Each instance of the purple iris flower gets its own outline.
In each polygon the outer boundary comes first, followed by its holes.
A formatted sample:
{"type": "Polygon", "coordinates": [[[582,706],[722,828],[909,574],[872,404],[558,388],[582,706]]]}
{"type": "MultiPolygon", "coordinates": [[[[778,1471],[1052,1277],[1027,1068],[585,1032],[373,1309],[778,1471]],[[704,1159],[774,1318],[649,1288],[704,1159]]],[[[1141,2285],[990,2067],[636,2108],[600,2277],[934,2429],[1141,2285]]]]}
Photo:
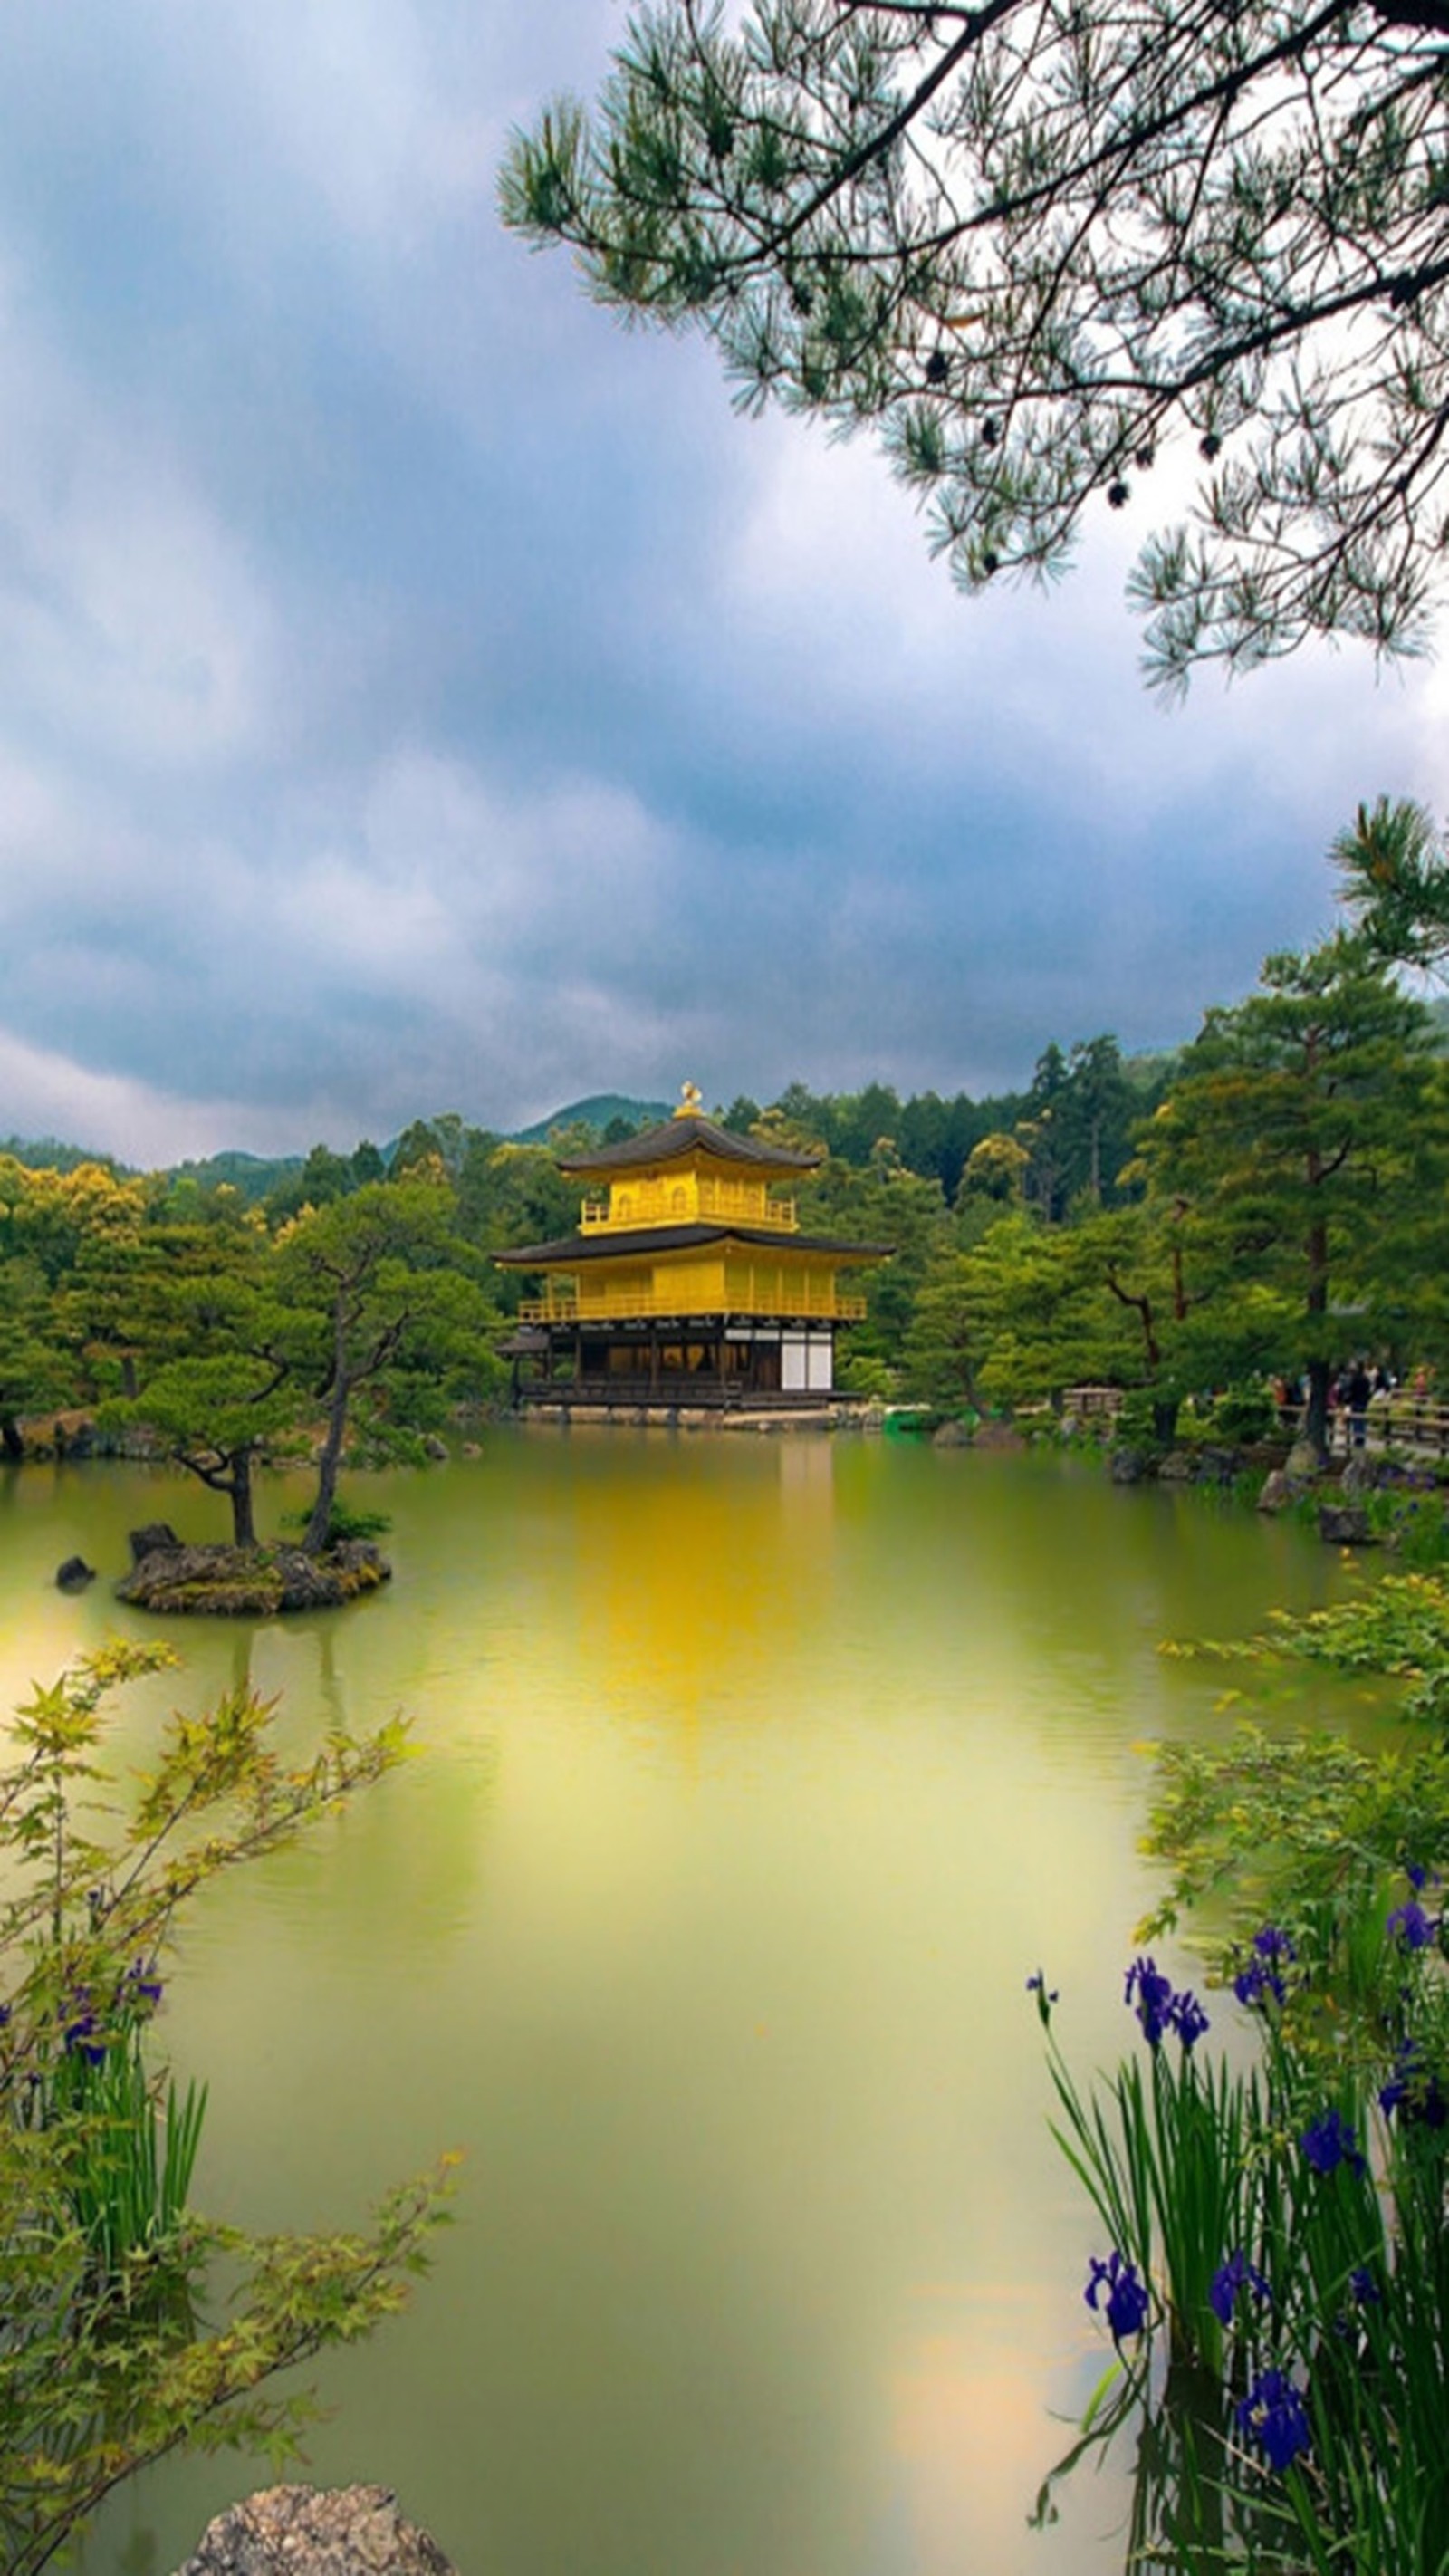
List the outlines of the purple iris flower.
{"type": "Polygon", "coordinates": [[[1208,2016],[1190,1991],[1176,1992],[1151,1957],[1139,1957],[1126,1972],[1123,2001],[1134,2009],[1144,2036],[1155,2051],[1170,2030],[1188,2052],[1209,2027],[1208,2016]]]}
{"type": "Polygon", "coordinates": [[[1282,1970],[1296,1958],[1295,1948],[1290,1936],[1279,1927],[1270,1924],[1262,1927],[1254,1937],[1252,1957],[1234,1981],[1234,1990],[1238,2000],[1246,2006],[1257,2007],[1270,1995],[1280,2008],[1286,1999],[1282,1970]]]}
{"type": "Polygon", "coordinates": [[[1349,2277],[1349,2287],[1356,2304],[1361,2307],[1378,2303],[1382,2295],[1371,2271],[1366,2265],[1354,2268],[1349,2277]]]}
{"type": "Polygon", "coordinates": [[[1277,2369],[1267,2370],[1236,2408],[1236,2419],[1241,2429],[1262,2449],[1274,2471],[1282,2475],[1296,2458],[1311,2447],[1304,2392],[1277,2369]]]}
{"type": "Polygon", "coordinates": [[[1429,1947],[1434,1937],[1435,1925],[1415,1896],[1394,1910],[1387,1918],[1386,1936],[1397,1938],[1405,1949],[1416,1952],[1429,1947]]]}
{"type": "Polygon", "coordinates": [[[1169,2016],[1174,1997],[1170,1980],[1157,1970],[1154,1960],[1149,1957],[1139,1957],[1126,1972],[1123,2001],[1135,2011],[1144,2035],[1152,2047],[1158,2047],[1169,2025],[1169,2016]]]}
{"type": "Polygon", "coordinates": [[[1197,2040],[1204,2036],[1210,2027],[1209,2018],[1198,1999],[1188,1989],[1174,1994],[1169,2011],[1170,2022],[1185,2052],[1190,2052],[1197,2040]]]}
{"type": "Polygon", "coordinates": [[[1140,2335],[1146,2326],[1149,2308],[1148,2292],[1137,2271],[1119,2249],[1114,2249],[1108,2258],[1090,2258],[1088,2284],[1084,2295],[1085,2303],[1095,2311],[1105,2302],[1105,2317],[1115,2341],[1120,2342],[1126,2335],[1140,2335]]]}
{"type": "Polygon", "coordinates": [[[158,2008],[164,1990],[162,1982],[147,1970],[147,1962],[138,1959],[126,1972],[119,1987],[117,2000],[120,2008],[140,2017],[147,2017],[158,2008]]]}
{"type": "Polygon", "coordinates": [[[1209,2288],[1209,2304],[1221,2324],[1226,2327],[1231,2324],[1238,2292],[1248,2288],[1260,2305],[1271,2302],[1272,2294],[1268,2280],[1239,2248],[1218,2269],[1209,2288]]]}
{"type": "Polygon", "coordinates": [[[107,2052],[97,2015],[87,2006],[64,2028],[63,2041],[65,2050],[94,2066],[103,2063],[107,2052]]]}
{"type": "Polygon", "coordinates": [[[1345,2162],[1362,2172],[1365,2161],[1357,2146],[1354,2131],[1336,2107],[1325,2112],[1300,2135],[1299,2145],[1312,2171],[1327,2176],[1345,2162]]]}
{"type": "Polygon", "coordinates": [[[1401,2043],[1392,2076],[1379,2092],[1379,2105],[1386,2118],[1399,2114],[1401,2125],[1417,2123],[1433,2129],[1443,2129],[1449,2121],[1449,2102],[1436,2074],[1427,2068],[1420,2045],[1412,2038],[1401,2043]]]}

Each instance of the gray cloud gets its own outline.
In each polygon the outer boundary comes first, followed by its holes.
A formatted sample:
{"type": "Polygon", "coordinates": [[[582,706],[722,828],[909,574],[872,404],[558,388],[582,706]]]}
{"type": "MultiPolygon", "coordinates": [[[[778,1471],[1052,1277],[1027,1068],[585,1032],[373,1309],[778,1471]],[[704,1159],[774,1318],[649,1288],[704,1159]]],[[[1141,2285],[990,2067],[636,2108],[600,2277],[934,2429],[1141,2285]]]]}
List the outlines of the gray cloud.
{"type": "Polygon", "coordinates": [[[562,81],[587,89],[619,20],[612,7],[356,0],[343,12],[150,0],[121,20],[94,0],[16,0],[0,119],[0,836],[0,1127],[63,1129],[144,1161],[209,1144],[347,1143],[443,1105],[504,1125],[596,1087],[772,1091],[786,1080],[985,1086],[1022,1076],[1043,1041],[1113,1026],[1128,1044],[1168,1041],[1250,980],[1263,948],[1313,937],[1330,911],[1323,847],[1356,798],[1386,789],[1449,804],[1445,685],[1433,671],[1376,685],[1361,658],[1313,655],[1167,718],[1142,694],[1120,584],[1133,529],[1103,527],[1058,595],[961,602],[926,558],[910,506],[865,448],[831,449],[799,423],[737,421],[705,351],[620,329],[581,301],[565,261],[529,259],[493,222],[492,175],[505,129],[562,81]]]}

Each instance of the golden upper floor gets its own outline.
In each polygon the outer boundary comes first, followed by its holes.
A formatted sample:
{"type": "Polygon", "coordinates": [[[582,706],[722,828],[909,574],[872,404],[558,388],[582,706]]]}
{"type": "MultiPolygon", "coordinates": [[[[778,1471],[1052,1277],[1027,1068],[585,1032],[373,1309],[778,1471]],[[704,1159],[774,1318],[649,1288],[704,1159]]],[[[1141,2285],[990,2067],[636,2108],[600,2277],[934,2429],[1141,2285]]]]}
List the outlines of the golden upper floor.
{"type": "Polygon", "coordinates": [[[623,1233],[638,1228],[723,1221],[790,1234],[799,1228],[795,1197],[773,1196],[767,1179],[714,1164],[702,1155],[688,1161],[640,1167],[611,1178],[607,1196],[593,1194],[582,1202],[579,1228],[587,1235],[623,1233]]]}

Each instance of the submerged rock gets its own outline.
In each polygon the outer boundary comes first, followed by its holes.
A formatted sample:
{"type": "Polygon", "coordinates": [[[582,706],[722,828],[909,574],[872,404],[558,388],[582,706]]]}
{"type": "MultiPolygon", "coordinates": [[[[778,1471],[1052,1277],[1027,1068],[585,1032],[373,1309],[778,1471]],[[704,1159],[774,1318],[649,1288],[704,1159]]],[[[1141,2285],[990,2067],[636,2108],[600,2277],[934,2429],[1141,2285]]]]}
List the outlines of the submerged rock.
{"type": "Polygon", "coordinates": [[[58,1569],[55,1578],[56,1587],[66,1593],[75,1593],[83,1590],[95,1579],[96,1570],[88,1565],[82,1557],[74,1555],[63,1562],[58,1569]]]}
{"type": "Polygon", "coordinates": [[[394,2494],[379,2486],[359,2486],[329,2491],[288,2485],[259,2492],[215,2518],[177,2576],[457,2576],[453,2566],[436,2543],[401,2517],[394,2494]]]}
{"type": "Polygon", "coordinates": [[[391,1567],[372,1543],[350,1540],[314,1557],[291,1545],[243,1549],[222,1545],[188,1546],[178,1544],[148,1548],[116,1591],[119,1598],[135,1606],[172,1615],[230,1615],[264,1617],[284,1612],[339,1606],[377,1588],[390,1578],[391,1567]]]}

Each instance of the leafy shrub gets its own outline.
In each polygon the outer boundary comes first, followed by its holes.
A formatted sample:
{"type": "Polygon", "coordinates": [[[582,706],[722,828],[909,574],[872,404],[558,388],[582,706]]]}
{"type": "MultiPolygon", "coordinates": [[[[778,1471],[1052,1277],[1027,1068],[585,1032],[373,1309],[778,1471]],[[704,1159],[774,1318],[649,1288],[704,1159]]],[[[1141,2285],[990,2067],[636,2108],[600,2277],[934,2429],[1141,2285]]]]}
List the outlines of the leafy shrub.
{"type": "MultiPolygon", "coordinates": [[[[331,1548],[350,1542],[368,1541],[384,1536],[392,1527],[392,1517],[385,1512],[355,1508],[336,1496],[332,1503],[324,1546],[331,1548]]],[[[305,1509],[283,1515],[283,1527],[305,1532],[310,1516],[305,1509]]]]}
{"type": "Polygon", "coordinates": [[[1128,2562],[1194,2576],[1207,2569],[1305,2576],[1440,2576],[1449,2559],[1449,2464],[1442,2433],[1449,2355],[1449,1914],[1442,1874],[1449,1864],[1449,1581],[1401,1572],[1326,1610],[1277,1618],[1260,1638],[1177,1651],[1233,1660],[1264,1683],[1289,1658],[1401,1680],[1411,1735],[1388,1751],[1365,1751],[1326,1730],[1282,1736],[1246,1724],[1227,1743],[1163,1746],[1148,1847],[1173,1864],[1173,1886],[1146,1930],[1172,1926],[1181,1907],[1208,1899],[1238,1926],[1221,1974],[1256,2025],[1259,2062],[1247,2068],[1207,2054],[1207,2014],[1142,1957],[1126,1985],[1149,2055],[1082,2093],[1058,2051],[1045,1979],[1033,1978],[1062,2116],[1057,2133],[1108,2240],[1090,2260],[1086,2296],[1112,2336],[1113,2357],[1074,2449],[1043,2486],[1037,2518],[1050,2518],[1055,2479],[1127,2429],[1138,2438],[1128,2562]]]}
{"type": "Polygon", "coordinates": [[[1235,1993],[1259,2020],[1261,2063],[1241,2072],[1200,2047],[1210,2024],[1200,2005],[1142,1957],[1127,1976],[1150,2063],[1127,2059],[1102,2092],[1080,2093],[1055,2042],[1045,1980],[1034,1979],[1063,2121],[1056,2134],[1096,2210],[1110,2250],[1090,2257],[1085,2297],[1112,2336],[1113,2364],[1069,2465],[1131,2424],[1137,2435],[1137,2473],[1129,2560],[1196,2576],[1199,2569],[1360,2571],[1360,2576],[1438,2576],[1449,2558],[1449,2457],[1442,2439],[1443,2392],[1449,2357],[1449,2020],[1438,1952],[1444,1922],[1421,1902],[1428,1876],[1417,1864],[1391,1888],[1380,1883],[1354,1918],[1334,1924],[1325,1947],[1265,1924],[1242,1956],[1235,1993]],[[1321,2009],[1326,1987],[1342,1983],[1344,1946],[1375,1971],[1381,2022],[1373,2064],[1322,2046],[1321,2009]],[[1155,2344],[1165,2346],[1165,2375],[1150,2366],[1155,2344]]]}
{"type": "Polygon", "coordinates": [[[96,1805],[107,1700],[118,1684],[175,1662],[165,1646],[112,1646],[72,1667],[16,1714],[8,1759],[0,1759],[0,2540],[6,2576],[39,2576],[112,2486],[143,2464],[191,2440],[294,2452],[306,2396],[260,2397],[265,2382],[328,2344],[357,2337],[400,2304],[438,2214],[445,2173],[389,2194],[368,2230],[346,2235],[254,2238],[196,2215],[188,2196],[205,2107],[204,2089],[178,2085],[151,2046],[164,1962],[184,1903],[218,1871],[279,1848],[310,1820],[381,1776],[404,1750],[396,1725],[361,1740],[338,1733],[301,1769],[284,1770],[268,1740],[275,1706],[237,1689],[200,1720],[173,1713],[127,1817],[96,1805]],[[233,2290],[219,2322],[204,2322],[222,2263],[233,2290]]]}
{"type": "Polygon", "coordinates": [[[1252,1383],[1231,1388],[1217,1398],[1212,1408],[1210,1419],[1213,1435],[1236,1446],[1255,1444],[1272,1438],[1278,1426],[1277,1406],[1268,1389],[1252,1383]]]}

